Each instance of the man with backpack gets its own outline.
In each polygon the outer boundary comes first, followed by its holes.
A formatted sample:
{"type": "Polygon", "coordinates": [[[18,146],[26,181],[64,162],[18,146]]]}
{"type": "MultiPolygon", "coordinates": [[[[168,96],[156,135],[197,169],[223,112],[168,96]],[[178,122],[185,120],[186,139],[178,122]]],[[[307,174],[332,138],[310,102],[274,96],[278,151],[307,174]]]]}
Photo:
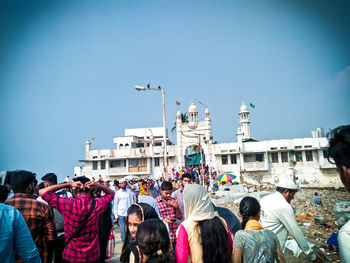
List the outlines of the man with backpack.
{"type": "Polygon", "coordinates": [[[98,262],[100,255],[98,229],[98,221],[99,217],[109,206],[114,197],[114,191],[101,184],[91,181],[86,176],[81,176],[73,179],[73,182],[50,186],[39,191],[39,195],[52,207],[61,213],[64,217],[65,247],[63,251],[63,259],[68,262],[98,262]],[[74,197],[69,198],[61,197],[54,192],[68,187],[73,187],[74,197]],[[95,189],[101,189],[105,194],[103,197],[92,198],[91,191],[95,189]]]}

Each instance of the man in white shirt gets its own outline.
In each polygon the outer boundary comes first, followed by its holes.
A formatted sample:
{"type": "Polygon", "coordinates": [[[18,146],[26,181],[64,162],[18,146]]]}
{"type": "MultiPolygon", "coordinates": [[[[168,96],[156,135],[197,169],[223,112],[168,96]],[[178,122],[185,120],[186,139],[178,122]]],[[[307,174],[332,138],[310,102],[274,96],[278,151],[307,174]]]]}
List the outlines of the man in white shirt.
{"type": "Polygon", "coordinates": [[[321,261],[310,247],[301,230],[296,220],[292,206],[290,204],[299,188],[292,180],[288,180],[279,182],[276,189],[276,193],[266,196],[260,201],[261,207],[261,222],[264,228],[273,231],[278,237],[282,250],[284,251],[288,235],[291,235],[297,243],[300,249],[306,254],[308,258],[314,262],[321,262],[321,261]]]}
{"type": "MultiPolygon", "coordinates": [[[[350,124],[345,126],[341,126],[333,130],[327,135],[329,142],[328,155],[327,157],[329,162],[335,164],[341,180],[345,187],[350,191],[350,124]]],[[[339,251],[341,262],[348,263],[350,262],[350,219],[340,230],[338,234],[338,241],[339,251]]]]}
{"type": "Polygon", "coordinates": [[[113,210],[115,218],[115,222],[118,222],[120,229],[121,234],[121,238],[124,243],[125,240],[125,228],[127,212],[128,208],[133,204],[133,197],[131,192],[130,189],[126,188],[127,184],[126,180],[122,178],[119,182],[119,185],[120,189],[115,193],[113,210]]]}

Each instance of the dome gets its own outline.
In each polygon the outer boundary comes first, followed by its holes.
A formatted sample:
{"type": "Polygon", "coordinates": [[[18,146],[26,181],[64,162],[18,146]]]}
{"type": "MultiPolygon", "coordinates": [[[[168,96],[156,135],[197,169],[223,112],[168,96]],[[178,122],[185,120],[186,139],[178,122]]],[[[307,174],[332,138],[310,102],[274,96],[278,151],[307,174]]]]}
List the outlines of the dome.
{"type": "Polygon", "coordinates": [[[177,116],[181,116],[181,112],[179,111],[177,111],[177,116]]]}
{"type": "Polygon", "coordinates": [[[247,112],[247,110],[248,112],[247,107],[244,103],[244,101],[241,107],[240,106],[240,111],[243,112],[247,112]]]}
{"type": "Polygon", "coordinates": [[[193,100],[188,110],[188,114],[191,113],[198,113],[197,107],[196,106],[193,102],[193,100]]]}
{"type": "Polygon", "coordinates": [[[206,115],[206,113],[210,113],[208,108],[206,108],[205,113],[206,115]]]}

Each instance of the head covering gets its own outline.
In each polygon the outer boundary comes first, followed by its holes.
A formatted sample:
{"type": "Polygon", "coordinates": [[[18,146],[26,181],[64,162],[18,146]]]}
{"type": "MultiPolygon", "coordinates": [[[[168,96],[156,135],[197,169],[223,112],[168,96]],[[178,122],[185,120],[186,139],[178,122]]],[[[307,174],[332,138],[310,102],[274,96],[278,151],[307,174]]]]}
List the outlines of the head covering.
{"type": "Polygon", "coordinates": [[[37,174],[28,171],[22,170],[17,170],[12,172],[11,181],[11,187],[14,191],[17,190],[23,190],[30,184],[34,182],[35,176],[37,174]]]}
{"type": "Polygon", "coordinates": [[[292,180],[290,179],[286,179],[281,181],[276,185],[279,187],[287,189],[295,190],[299,190],[299,186],[292,180]]]}
{"type": "Polygon", "coordinates": [[[57,184],[57,176],[53,173],[48,173],[42,177],[41,180],[43,181],[47,181],[53,184],[57,184]]]}
{"type": "Polygon", "coordinates": [[[186,221],[188,219],[194,221],[201,221],[211,219],[215,217],[214,209],[208,193],[203,187],[197,184],[189,184],[184,188],[183,195],[185,217],[186,221]]]}
{"type": "Polygon", "coordinates": [[[83,184],[84,184],[90,181],[90,179],[85,176],[81,176],[73,178],[74,183],[75,182],[79,182],[79,181],[83,184]]]}
{"type": "Polygon", "coordinates": [[[149,205],[155,209],[156,213],[157,213],[159,218],[161,219],[161,216],[159,211],[158,204],[155,199],[151,196],[144,196],[140,195],[142,196],[138,196],[138,202],[141,203],[145,203],[149,205]]]}
{"type": "Polygon", "coordinates": [[[119,180],[119,183],[123,183],[126,182],[126,179],[122,178],[119,180]]]}

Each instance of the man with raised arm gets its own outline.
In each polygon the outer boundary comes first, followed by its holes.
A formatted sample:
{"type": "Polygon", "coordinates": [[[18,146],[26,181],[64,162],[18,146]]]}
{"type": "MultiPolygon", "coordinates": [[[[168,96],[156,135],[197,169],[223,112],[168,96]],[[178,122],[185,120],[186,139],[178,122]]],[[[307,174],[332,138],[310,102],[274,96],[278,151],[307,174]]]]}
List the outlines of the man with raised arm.
{"type": "Polygon", "coordinates": [[[73,179],[73,182],[50,186],[39,191],[39,195],[52,207],[57,209],[64,217],[64,229],[66,242],[71,241],[66,246],[63,252],[63,259],[69,262],[98,262],[100,256],[98,230],[98,218],[109,206],[114,197],[114,191],[103,185],[90,181],[86,176],[81,176],[73,179]],[[58,196],[55,192],[66,187],[72,187],[74,191],[74,197],[67,198],[58,196]],[[95,198],[95,205],[93,208],[93,199],[90,194],[92,190],[97,188],[106,193],[103,197],[95,198]],[[80,233],[75,235],[71,240],[70,237],[75,233],[77,228],[89,212],[91,209],[92,211],[80,233]]]}

